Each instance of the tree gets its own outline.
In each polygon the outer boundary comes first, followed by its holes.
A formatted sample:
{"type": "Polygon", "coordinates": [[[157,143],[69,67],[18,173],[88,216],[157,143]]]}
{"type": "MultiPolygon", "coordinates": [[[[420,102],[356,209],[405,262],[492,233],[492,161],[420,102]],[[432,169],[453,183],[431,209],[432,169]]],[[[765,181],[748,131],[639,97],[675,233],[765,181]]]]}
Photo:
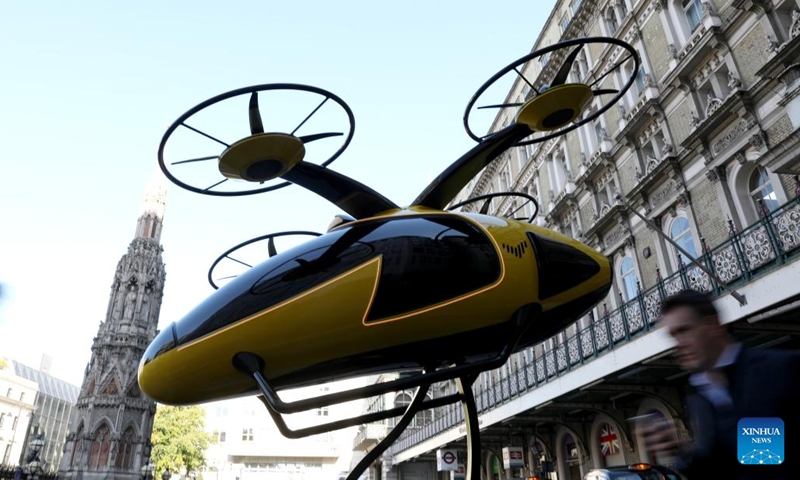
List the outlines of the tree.
{"type": "Polygon", "coordinates": [[[151,459],[155,465],[154,478],[159,479],[165,470],[176,473],[183,467],[187,473],[199,470],[205,463],[205,451],[209,444],[215,440],[212,435],[205,431],[205,410],[199,406],[178,407],[159,404],[155,416],[152,437],[152,448],[151,459]]]}

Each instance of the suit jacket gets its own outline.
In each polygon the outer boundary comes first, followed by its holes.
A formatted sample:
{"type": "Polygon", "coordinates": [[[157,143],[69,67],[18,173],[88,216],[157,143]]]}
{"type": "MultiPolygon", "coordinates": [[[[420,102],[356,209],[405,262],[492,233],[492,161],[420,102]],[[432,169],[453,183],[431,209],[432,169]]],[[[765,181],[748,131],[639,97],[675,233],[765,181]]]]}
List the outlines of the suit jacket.
{"type": "Polygon", "coordinates": [[[800,407],[800,353],[780,350],[743,348],[732,366],[727,369],[733,406],[729,408],[716,406],[696,391],[689,395],[688,402],[694,443],[680,455],[679,469],[691,480],[697,479],[776,480],[800,479],[800,425],[798,411],[800,407]],[[745,417],[778,417],[784,421],[784,434],[785,457],[781,465],[742,465],[738,460],[737,448],[738,436],[737,426],[740,419],[745,417]]]}

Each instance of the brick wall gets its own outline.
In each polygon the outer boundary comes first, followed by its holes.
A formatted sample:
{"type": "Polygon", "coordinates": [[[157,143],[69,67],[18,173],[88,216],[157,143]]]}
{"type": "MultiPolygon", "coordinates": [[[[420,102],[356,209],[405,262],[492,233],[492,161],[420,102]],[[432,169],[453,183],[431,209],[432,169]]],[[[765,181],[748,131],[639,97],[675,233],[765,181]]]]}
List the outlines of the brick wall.
{"type": "Polygon", "coordinates": [[[792,199],[796,197],[797,184],[795,180],[795,176],[787,174],[779,174],[780,181],[785,193],[786,193],[788,199],[792,199]]]}
{"type": "MultiPolygon", "coordinates": [[[[613,137],[619,129],[619,114],[617,104],[610,107],[604,114],[608,134],[613,137]]],[[[602,83],[601,89],[617,89],[610,74],[602,83]]],[[[612,99],[614,95],[604,95],[602,98],[606,103],[612,99]]]]}
{"type": "Polygon", "coordinates": [[[758,79],[754,73],[765,64],[767,59],[766,44],[766,38],[760,23],[755,23],[754,26],[737,45],[733,48],[732,53],[740,72],[741,80],[745,89],[751,87],[758,79]]]}
{"type": "Polygon", "coordinates": [[[691,132],[692,128],[690,123],[691,117],[692,105],[688,98],[681,102],[675,110],[668,115],[667,120],[675,142],[676,146],[685,140],[691,132]]]}
{"type": "Polygon", "coordinates": [[[629,155],[626,159],[617,163],[617,167],[623,195],[628,193],[632,188],[636,186],[637,181],[635,171],[637,163],[632,155],[629,155]]]}
{"type": "Polygon", "coordinates": [[[780,119],[775,122],[766,129],[768,146],[771,148],[778,144],[793,132],[793,127],[789,118],[788,115],[783,115],[780,119]]]}
{"type": "Polygon", "coordinates": [[[584,204],[579,207],[579,211],[581,218],[581,223],[583,227],[584,232],[588,230],[593,224],[593,201],[591,200],[584,204]]]}
{"type": "Polygon", "coordinates": [[[701,236],[705,238],[707,245],[712,248],[729,238],[728,232],[727,219],[723,214],[718,200],[716,185],[710,182],[707,178],[703,177],[700,183],[690,190],[691,197],[696,223],[701,236]]]}
{"type": "Polygon", "coordinates": [[[654,79],[659,80],[666,74],[669,68],[669,59],[668,44],[659,15],[653,13],[642,27],[642,36],[646,51],[653,69],[654,79]]]}

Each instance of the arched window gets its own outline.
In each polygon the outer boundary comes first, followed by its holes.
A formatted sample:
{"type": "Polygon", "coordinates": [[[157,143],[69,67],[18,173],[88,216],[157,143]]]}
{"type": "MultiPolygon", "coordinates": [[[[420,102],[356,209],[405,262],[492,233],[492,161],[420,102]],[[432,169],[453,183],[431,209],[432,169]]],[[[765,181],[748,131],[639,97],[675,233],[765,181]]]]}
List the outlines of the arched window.
{"type": "MultiPolygon", "coordinates": [[[[689,220],[683,216],[679,216],[672,222],[669,233],[670,237],[693,258],[698,257],[695,245],[693,234],[691,230],[689,220]]],[[[676,249],[676,257],[680,258],[682,265],[688,265],[692,262],[690,259],[676,249]]]]}
{"type": "Polygon", "coordinates": [[[85,447],[85,441],[83,438],[83,425],[81,424],[77,430],[75,437],[76,440],[74,444],[72,454],[71,453],[70,466],[73,467],[78,467],[83,456],[83,451],[85,447]]]}
{"type": "Polygon", "coordinates": [[[635,298],[638,293],[638,279],[635,270],[635,265],[632,257],[626,256],[620,264],[619,271],[625,301],[629,301],[635,298]]]}
{"type": "Polygon", "coordinates": [[[119,442],[115,464],[116,468],[120,470],[131,470],[133,464],[133,460],[135,447],[135,435],[133,427],[131,426],[126,429],[119,442]]]}
{"type": "Polygon", "coordinates": [[[107,467],[111,440],[110,430],[107,424],[103,423],[96,431],[91,445],[88,468],[91,470],[96,470],[106,466],[107,467]]]}
{"type": "MultiPolygon", "coordinates": [[[[418,427],[432,422],[433,418],[433,411],[430,409],[425,409],[416,414],[409,426],[412,427],[418,427]]],[[[412,400],[412,396],[407,393],[400,393],[395,398],[395,407],[404,407],[409,405],[412,400]]],[[[430,399],[430,394],[427,395],[430,399]]]]}
{"type": "Polygon", "coordinates": [[[761,215],[776,210],[780,205],[776,194],[773,188],[767,169],[762,166],[758,166],[751,176],[749,182],[750,195],[752,199],[757,212],[761,215]]]}
{"type": "Polygon", "coordinates": [[[564,461],[569,478],[581,478],[580,471],[580,456],[577,443],[571,434],[566,434],[563,439],[564,453],[564,461]]]}

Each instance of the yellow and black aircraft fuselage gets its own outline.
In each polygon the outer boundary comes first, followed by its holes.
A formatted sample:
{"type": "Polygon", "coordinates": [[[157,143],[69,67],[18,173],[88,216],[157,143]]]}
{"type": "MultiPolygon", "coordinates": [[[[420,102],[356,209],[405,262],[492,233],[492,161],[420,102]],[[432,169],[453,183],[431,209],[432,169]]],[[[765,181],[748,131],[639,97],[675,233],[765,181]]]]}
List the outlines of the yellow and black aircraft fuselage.
{"type": "Polygon", "coordinates": [[[149,346],[140,364],[139,381],[144,392],[163,403],[181,405],[255,394],[258,388],[251,377],[236,370],[231,360],[238,352],[252,352],[264,360],[264,377],[276,388],[290,388],[370,374],[408,369],[429,368],[492,357],[504,348],[516,327],[509,322],[516,311],[527,305],[537,305],[517,349],[548,338],[581,317],[608,293],[612,274],[608,259],[584,244],[544,228],[510,219],[416,207],[388,212],[335,227],[330,232],[266,260],[224,286],[179,321],[165,328],[149,346]]]}

